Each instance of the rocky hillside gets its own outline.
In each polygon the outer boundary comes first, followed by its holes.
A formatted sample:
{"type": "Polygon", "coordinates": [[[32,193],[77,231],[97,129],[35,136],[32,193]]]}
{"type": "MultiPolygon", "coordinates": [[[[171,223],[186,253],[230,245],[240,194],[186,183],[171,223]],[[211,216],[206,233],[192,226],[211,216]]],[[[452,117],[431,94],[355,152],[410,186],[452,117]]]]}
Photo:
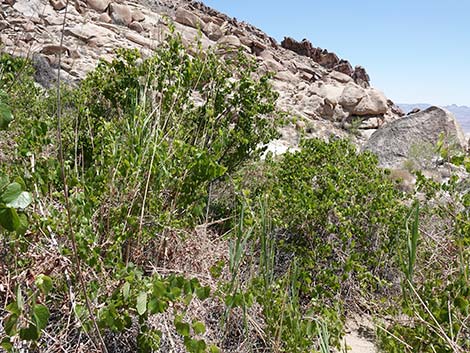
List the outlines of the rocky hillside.
{"type": "Polygon", "coordinates": [[[263,71],[275,72],[274,87],[279,93],[278,107],[296,119],[296,123],[284,128],[282,145],[296,144],[300,130],[311,136],[324,137],[331,135],[344,136],[353,130],[361,142],[386,121],[391,121],[402,115],[401,111],[377,89],[370,87],[369,78],[363,67],[352,68],[349,62],[321,48],[316,48],[306,40],[299,42],[287,37],[281,44],[250,24],[238,21],[197,2],[187,0],[173,1],[167,0],[147,1],[76,0],[70,1],[67,10],[65,0],[2,0],[0,18],[0,38],[2,51],[32,58],[38,71],[36,80],[46,87],[54,81],[58,67],[58,53],[64,53],[60,64],[63,79],[72,82],[82,79],[88,71],[95,67],[99,59],[110,60],[118,47],[136,48],[146,55],[150,55],[169,31],[169,23],[173,22],[176,31],[181,34],[185,43],[190,47],[198,36],[203,48],[214,48],[221,56],[239,48],[257,59],[263,71]],[[64,29],[63,48],[59,45],[66,9],[67,14],[64,29]]]}

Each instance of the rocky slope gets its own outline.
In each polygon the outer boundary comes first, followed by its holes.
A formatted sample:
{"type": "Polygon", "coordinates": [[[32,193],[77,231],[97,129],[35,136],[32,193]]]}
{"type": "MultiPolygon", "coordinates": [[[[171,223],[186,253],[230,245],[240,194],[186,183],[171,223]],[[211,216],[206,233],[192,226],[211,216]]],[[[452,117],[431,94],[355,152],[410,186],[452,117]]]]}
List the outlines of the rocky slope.
{"type": "Polygon", "coordinates": [[[213,47],[222,56],[231,50],[240,48],[258,60],[261,70],[275,72],[273,85],[280,94],[278,105],[281,110],[296,118],[296,123],[284,128],[280,147],[295,145],[301,131],[310,136],[325,137],[330,135],[345,136],[353,129],[359,142],[365,140],[371,133],[385,122],[394,120],[402,115],[401,111],[378,90],[369,86],[369,77],[362,67],[351,68],[350,63],[325,50],[315,47],[308,41],[297,42],[287,37],[281,45],[260,30],[249,24],[235,20],[200,3],[188,0],[148,0],[126,1],[96,0],[73,0],[66,6],[66,0],[0,0],[0,38],[2,51],[33,58],[38,71],[37,79],[44,87],[53,83],[58,67],[58,53],[63,53],[61,64],[62,76],[66,81],[72,82],[82,79],[88,71],[94,68],[99,59],[111,60],[117,47],[137,48],[145,55],[150,55],[169,31],[168,22],[173,20],[176,31],[181,33],[184,42],[189,46],[194,42],[201,28],[200,40],[203,48],[213,47]],[[60,39],[66,7],[67,17],[64,29],[64,46],[60,47],[60,39]]]}

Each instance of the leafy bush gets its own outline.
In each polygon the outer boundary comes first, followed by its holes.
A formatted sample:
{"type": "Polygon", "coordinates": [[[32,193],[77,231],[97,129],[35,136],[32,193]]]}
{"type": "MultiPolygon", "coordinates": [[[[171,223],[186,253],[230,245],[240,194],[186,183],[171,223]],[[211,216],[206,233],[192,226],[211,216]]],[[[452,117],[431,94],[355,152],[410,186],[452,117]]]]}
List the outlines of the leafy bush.
{"type": "MultiPolygon", "coordinates": [[[[61,87],[62,142],[57,140],[56,130],[57,92],[34,87],[29,62],[2,57],[3,73],[1,85],[10,96],[10,102],[15,120],[10,124],[16,143],[15,159],[9,167],[15,171],[27,171],[26,184],[12,194],[8,183],[2,179],[1,206],[11,213],[25,204],[12,204],[18,197],[16,192],[33,187],[39,197],[40,214],[33,216],[31,233],[40,240],[45,235],[59,243],[60,254],[75,261],[73,254],[76,250],[80,258],[76,269],[101,280],[87,278],[76,304],[75,314],[85,328],[93,333],[97,324],[102,332],[128,330],[134,318],[140,320],[137,342],[142,352],[157,348],[159,333],[147,325],[148,316],[168,310],[176,303],[186,303],[195,297],[203,301],[210,291],[191,278],[151,276],[134,263],[143,264],[147,258],[158,260],[169,232],[184,232],[204,217],[210,184],[236,172],[245,162],[259,158],[263,150],[262,145],[276,135],[273,116],[276,96],[269,83],[269,75],[257,77],[255,63],[240,54],[227,61],[220,60],[211,51],[190,56],[178,37],[172,37],[149,58],[143,59],[137,51],[120,50],[113,62],[102,62],[77,88],[61,87]],[[63,184],[56,149],[60,142],[64,147],[64,168],[68,182],[67,189],[63,184]],[[66,195],[70,201],[70,225],[68,221],[66,195]],[[76,236],[76,247],[68,237],[68,233],[76,236]],[[88,297],[94,298],[93,306],[88,303],[88,297]],[[101,309],[94,313],[94,304],[101,309]],[[5,196],[2,184],[8,189],[5,196]]],[[[189,352],[216,352],[217,348],[193,337],[205,330],[199,322],[186,323],[179,304],[174,325],[189,352]]],[[[8,328],[13,338],[22,328],[13,329],[31,314],[11,303],[8,328]]],[[[67,284],[56,289],[59,296],[66,295],[70,278],[58,280],[67,284]]],[[[47,320],[41,320],[37,336],[29,336],[36,341],[47,320]]],[[[27,289],[34,298],[35,288],[29,285],[27,289]]],[[[18,251],[29,251],[31,242],[25,242],[26,248],[18,251]]],[[[75,287],[79,281],[78,276],[71,279],[75,287]]]]}
{"type": "Polygon", "coordinates": [[[407,209],[403,202],[405,197],[386,176],[387,172],[377,167],[377,158],[370,153],[358,154],[353,146],[345,140],[338,140],[327,143],[313,139],[301,143],[301,151],[286,154],[278,164],[273,167],[277,170],[273,183],[273,205],[278,226],[284,228],[288,238],[284,241],[284,245],[300,256],[305,292],[314,297],[334,297],[339,294],[344,295],[356,285],[362,285],[358,290],[375,289],[398,266],[395,256],[397,247],[401,245],[399,235],[404,233],[404,225],[407,209]]]}

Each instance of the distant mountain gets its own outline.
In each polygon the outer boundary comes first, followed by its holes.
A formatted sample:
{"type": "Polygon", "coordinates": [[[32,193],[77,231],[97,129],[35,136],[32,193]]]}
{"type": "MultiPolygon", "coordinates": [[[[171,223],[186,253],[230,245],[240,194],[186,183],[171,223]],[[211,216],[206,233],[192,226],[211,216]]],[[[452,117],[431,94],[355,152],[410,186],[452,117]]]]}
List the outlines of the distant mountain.
{"type": "MultiPolygon", "coordinates": [[[[455,115],[465,133],[470,133],[470,107],[466,106],[460,106],[453,104],[452,105],[442,106],[442,108],[446,109],[455,115]]],[[[401,104],[401,103],[397,105],[406,113],[410,112],[413,108],[418,108],[422,110],[427,108],[431,106],[431,104],[424,103],[410,104],[401,104]]]]}

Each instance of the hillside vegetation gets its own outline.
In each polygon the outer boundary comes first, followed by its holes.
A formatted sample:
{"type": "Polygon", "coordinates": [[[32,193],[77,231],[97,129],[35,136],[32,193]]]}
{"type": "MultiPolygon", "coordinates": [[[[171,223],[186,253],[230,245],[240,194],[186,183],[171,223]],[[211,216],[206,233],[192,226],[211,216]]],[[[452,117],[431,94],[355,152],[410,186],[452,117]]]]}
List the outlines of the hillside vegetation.
{"type": "MultiPolygon", "coordinates": [[[[208,50],[186,50],[178,37],[171,37],[149,58],[143,59],[137,51],[121,50],[113,62],[102,62],[77,87],[62,86],[47,90],[34,83],[31,63],[5,54],[0,57],[0,164],[0,343],[6,352],[327,352],[348,349],[342,344],[347,316],[370,314],[376,326],[376,344],[385,352],[468,352],[470,348],[470,200],[469,187],[455,177],[441,185],[419,174],[415,192],[404,193],[389,171],[379,168],[374,154],[360,153],[349,140],[303,140],[298,151],[276,156],[265,154],[265,145],[277,136],[276,128],[286,117],[275,110],[276,94],[271,87],[269,74],[259,75],[255,62],[236,52],[223,60],[208,50]]],[[[468,156],[452,156],[453,163],[468,164],[468,156]]]]}

